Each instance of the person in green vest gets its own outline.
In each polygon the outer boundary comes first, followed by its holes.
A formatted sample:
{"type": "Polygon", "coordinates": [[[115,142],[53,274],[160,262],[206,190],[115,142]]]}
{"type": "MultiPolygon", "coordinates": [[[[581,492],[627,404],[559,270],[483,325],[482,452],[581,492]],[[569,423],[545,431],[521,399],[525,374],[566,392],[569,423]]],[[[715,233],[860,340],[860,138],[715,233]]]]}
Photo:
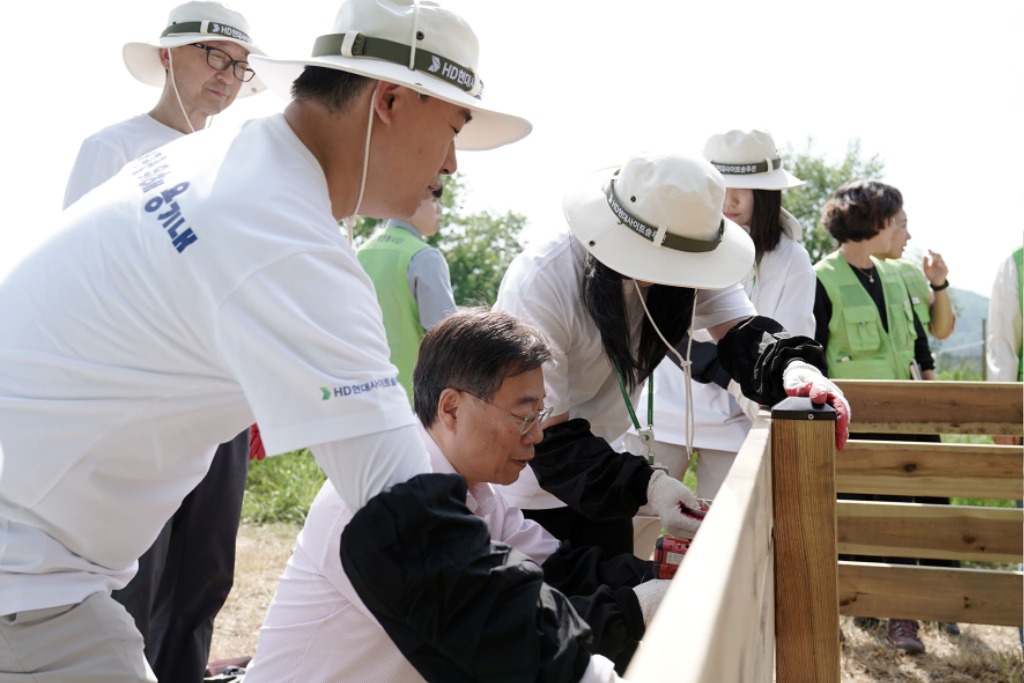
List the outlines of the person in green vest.
{"type": "MultiPolygon", "coordinates": [[[[914,375],[934,372],[934,361],[928,348],[926,332],[913,306],[910,293],[898,269],[888,261],[873,256],[891,251],[903,198],[898,188],[873,180],[852,180],[840,186],[822,209],[822,224],[840,246],[814,266],[818,280],[814,304],[815,338],[825,349],[830,378],[846,379],[910,380],[914,375]]],[[[885,633],[892,646],[912,654],[923,653],[925,648],[918,635],[918,621],[903,619],[888,619],[885,633]]],[[[840,494],[840,499],[897,502],[916,502],[915,498],[876,495],[840,494]]],[[[908,564],[917,564],[915,560],[840,555],[840,559],[908,564]]],[[[882,440],[905,440],[905,435],[851,434],[851,438],[882,440]]],[[[854,621],[863,628],[872,628],[878,619],[860,618],[854,621]]]]}
{"type": "Polygon", "coordinates": [[[420,342],[425,333],[456,308],[453,295],[448,265],[440,251],[428,244],[426,238],[436,235],[440,227],[442,189],[438,189],[431,199],[421,202],[416,212],[406,220],[390,220],[357,250],[357,257],[373,283],[381,310],[392,362],[398,370],[398,381],[405,389],[411,404],[413,395],[412,376],[420,342]]]}
{"type": "Polygon", "coordinates": [[[896,217],[896,224],[891,247],[888,252],[875,255],[898,267],[910,293],[915,312],[925,328],[935,339],[942,340],[948,338],[953,332],[955,325],[955,317],[949,292],[948,269],[941,255],[930,250],[923,258],[920,266],[913,262],[903,258],[906,245],[912,237],[909,232],[906,211],[901,208],[896,217]]]}
{"type": "Polygon", "coordinates": [[[891,264],[873,255],[891,250],[898,215],[902,207],[902,195],[896,188],[877,181],[855,180],[842,184],[822,210],[822,224],[839,244],[839,248],[814,266],[818,280],[815,300],[816,338],[825,348],[831,377],[845,379],[911,379],[915,361],[922,371],[935,370],[923,327],[914,310],[910,294],[900,272],[891,264]]]}
{"type": "MultiPolygon", "coordinates": [[[[941,255],[929,250],[920,267],[912,261],[902,258],[907,244],[911,238],[905,209],[901,209],[896,216],[891,247],[888,252],[875,255],[898,269],[907,287],[914,311],[924,328],[936,339],[945,339],[952,333],[955,323],[955,316],[949,294],[948,269],[941,255]]],[[[958,560],[929,559],[919,562],[923,566],[954,568],[961,566],[958,560]]],[[[921,435],[901,435],[901,440],[935,443],[942,442],[938,434],[921,435]]],[[[951,504],[948,497],[916,496],[909,500],[924,504],[951,504]]],[[[941,622],[938,627],[954,637],[961,634],[959,626],[956,622],[941,622]]],[[[936,370],[923,370],[917,378],[924,380],[937,380],[936,370]]]]}

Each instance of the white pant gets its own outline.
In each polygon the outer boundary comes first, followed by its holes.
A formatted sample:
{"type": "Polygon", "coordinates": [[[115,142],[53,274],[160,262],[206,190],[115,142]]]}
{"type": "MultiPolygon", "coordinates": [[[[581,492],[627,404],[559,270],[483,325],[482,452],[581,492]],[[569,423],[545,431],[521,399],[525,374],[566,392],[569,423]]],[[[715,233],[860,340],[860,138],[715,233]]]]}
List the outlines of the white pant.
{"type": "Polygon", "coordinates": [[[125,608],[107,594],[95,593],[79,604],[16,613],[0,617],[0,683],[157,683],[144,655],[143,639],[125,608]]]}

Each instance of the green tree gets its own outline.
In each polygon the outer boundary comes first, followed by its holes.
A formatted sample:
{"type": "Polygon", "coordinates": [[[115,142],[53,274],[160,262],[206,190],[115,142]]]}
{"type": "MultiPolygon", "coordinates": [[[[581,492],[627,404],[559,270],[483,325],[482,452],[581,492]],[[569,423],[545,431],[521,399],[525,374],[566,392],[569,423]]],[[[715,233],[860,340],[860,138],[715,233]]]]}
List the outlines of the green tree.
{"type": "Polygon", "coordinates": [[[510,262],[523,249],[518,239],[527,221],[524,216],[511,212],[501,216],[496,216],[487,211],[462,217],[439,234],[438,248],[443,252],[449,264],[455,301],[459,305],[491,305],[495,301],[501,280],[510,262]]]}
{"type": "Polygon", "coordinates": [[[801,222],[803,230],[802,242],[809,254],[812,263],[816,263],[836,248],[834,241],[821,224],[821,210],[839,185],[849,180],[860,178],[880,178],[884,169],[884,163],[877,155],[862,160],[859,139],[854,139],[849,142],[845,156],[837,163],[831,163],[815,152],[813,139],[809,137],[804,151],[795,152],[789,146],[785,154],[787,168],[796,176],[805,181],[805,185],[783,192],[783,207],[801,222]]]}
{"type": "MultiPolygon", "coordinates": [[[[449,265],[455,302],[459,305],[491,305],[495,300],[501,279],[510,262],[523,249],[519,239],[526,222],[525,216],[511,212],[501,215],[485,212],[463,215],[461,212],[467,190],[463,176],[457,174],[443,179],[444,191],[440,201],[443,208],[439,233],[426,241],[443,253],[449,265]]],[[[364,242],[383,220],[359,217],[354,232],[354,241],[357,246],[364,242]]]]}

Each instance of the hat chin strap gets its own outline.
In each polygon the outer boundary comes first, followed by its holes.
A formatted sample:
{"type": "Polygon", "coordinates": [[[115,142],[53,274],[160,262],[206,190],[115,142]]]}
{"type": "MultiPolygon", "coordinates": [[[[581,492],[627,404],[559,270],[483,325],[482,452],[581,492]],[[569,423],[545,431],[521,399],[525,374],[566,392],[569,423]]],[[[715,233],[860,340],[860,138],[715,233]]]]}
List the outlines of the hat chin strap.
{"type": "Polygon", "coordinates": [[[418,22],[420,5],[419,0],[413,0],[412,34],[410,41],[409,59],[408,68],[415,71],[415,67],[418,33],[418,22]]]}
{"type": "Polygon", "coordinates": [[[173,57],[173,48],[168,48],[168,54],[169,68],[168,73],[173,91],[180,109],[191,134],[197,131],[192,124],[189,116],[185,108],[177,86],[174,74],[173,57]]]}
{"type": "Polygon", "coordinates": [[[674,346],[669,343],[655,322],[646,305],[645,298],[635,277],[632,281],[646,316],[653,328],[670,353],[674,354],[678,360],[683,370],[687,386],[685,411],[686,415],[685,431],[686,447],[688,458],[692,460],[693,452],[693,441],[695,426],[693,410],[691,354],[692,346],[692,330],[695,318],[696,302],[696,296],[691,307],[691,317],[687,333],[687,347],[685,360],[674,346]]]}
{"type": "Polygon", "coordinates": [[[365,190],[368,168],[368,163],[376,97],[379,88],[380,82],[378,81],[375,86],[371,97],[368,118],[363,155],[360,185],[356,203],[354,209],[350,215],[346,217],[342,221],[346,228],[347,239],[350,246],[354,246],[354,237],[353,233],[355,224],[355,218],[359,213],[365,190]]]}

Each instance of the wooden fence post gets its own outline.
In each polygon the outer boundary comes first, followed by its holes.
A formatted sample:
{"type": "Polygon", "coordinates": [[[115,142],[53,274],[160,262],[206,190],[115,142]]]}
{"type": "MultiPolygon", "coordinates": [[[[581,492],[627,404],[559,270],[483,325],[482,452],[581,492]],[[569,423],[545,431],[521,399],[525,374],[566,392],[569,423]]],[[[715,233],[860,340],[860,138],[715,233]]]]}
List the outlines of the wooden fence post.
{"type": "Polygon", "coordinates": [[[830,406],[814,407],[808,398],[790,397],[772,408],[771,444],[775,553],[775,582],[776,672],[779,683],[811,681],[818,683],[839,682],[840,675],[835,466],[835,412],[830,406]]]}

